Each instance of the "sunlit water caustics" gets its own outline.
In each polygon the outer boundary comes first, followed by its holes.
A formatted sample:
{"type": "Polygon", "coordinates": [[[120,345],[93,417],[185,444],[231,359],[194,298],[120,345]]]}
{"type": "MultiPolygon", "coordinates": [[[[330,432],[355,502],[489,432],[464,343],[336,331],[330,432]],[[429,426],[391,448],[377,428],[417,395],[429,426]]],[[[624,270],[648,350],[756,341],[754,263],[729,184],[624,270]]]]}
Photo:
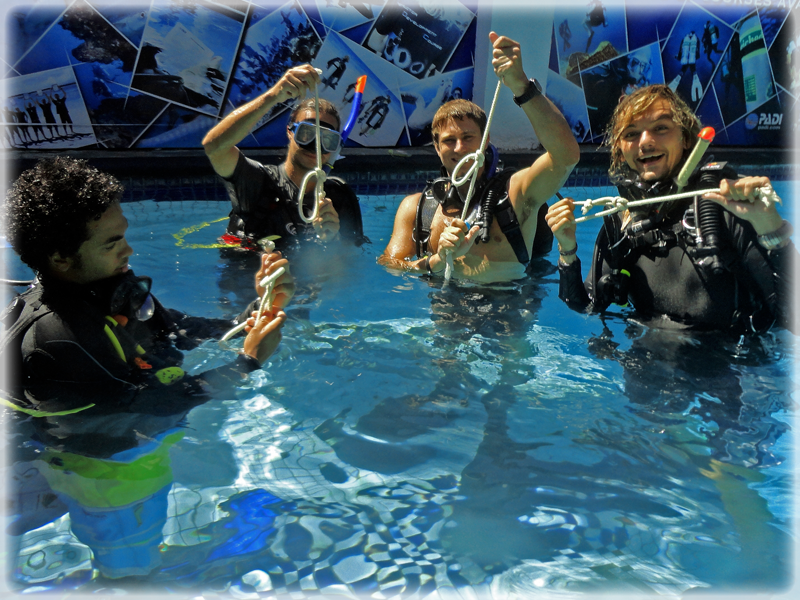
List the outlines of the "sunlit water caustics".
{"type": "MultiPolygon", "coordinates": [[[[691,591],[781,593],[793,584],[793,335],[781,330],[748,339],[645,329],[619,307],[604,318],[572,312],[558,299],[557,251],[536,265],[536,276],[522,282],[481,286],[388,272],[374,261],[387,243],[399,197],[361,197],[368,245],[335,254],[312,252],[292,263],[299,285],[279,351],[230,397],[215,398],[191,411],[183,421],[110,419],[90,425],[121,445],[104,454],[59,451],[26,434],[24,419],[5,417],[16,462],[6,468],[10,505],[7,575],[12,588],[29,591],[148,593],[193,598],[239,597],[527,598],[535,594],[588,595],[600,592],[676,595],[691,591]]],[[[125,204],[134,271],[154,277],[154,291],[163,304],[202,317],[234,316],[252,297],[252,264],[197,245],[212,244],[224,229],[225,202],[147,202],[125,204]]],[[[196,373],[231,359],[230,352],[209,341],[187,355],[186,364],[196,373]]],[[[579,227],[580,258],[588,265],[599,220],[579,227]]],[[[567,190],[579,199],[609,195],[610,189],[567,190]]],[[[777,183],[778,193],[789,199],[789,184],[777,183]]]]}

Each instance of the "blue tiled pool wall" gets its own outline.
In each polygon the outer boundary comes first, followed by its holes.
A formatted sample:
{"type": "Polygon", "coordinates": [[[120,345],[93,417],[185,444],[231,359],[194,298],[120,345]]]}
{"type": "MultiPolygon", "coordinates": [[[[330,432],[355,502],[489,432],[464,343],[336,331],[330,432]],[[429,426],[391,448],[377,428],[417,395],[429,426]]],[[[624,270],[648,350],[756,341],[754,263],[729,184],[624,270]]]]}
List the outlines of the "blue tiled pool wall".
{"type": "MultiPolygon", "coordinates": [[[[171,177],[120,177],[125,186],[124,202],[134,202],[147,200],[166,201],[220,201],[227,200],[227,195],[220,178],[210,172],[208,174],[171,177]]],[[[394,195],[415,193],[421,191],[427,181],[439,176],[438,170],[405,170],[378,172],[371,170],[353,170],[349,172],[337,172],[338,176],[344,179],[358,195],[394,195]]],[[[576,168],[563,186],[570,188],[601,187],[610,186],[607,168],[598,166],[576,168]]],[[[754,165],[742,165],[738,167],[740,173],[750,175],[765,175],[775,182],[797,179],[797,166],[788,164],[754,165]]]]}

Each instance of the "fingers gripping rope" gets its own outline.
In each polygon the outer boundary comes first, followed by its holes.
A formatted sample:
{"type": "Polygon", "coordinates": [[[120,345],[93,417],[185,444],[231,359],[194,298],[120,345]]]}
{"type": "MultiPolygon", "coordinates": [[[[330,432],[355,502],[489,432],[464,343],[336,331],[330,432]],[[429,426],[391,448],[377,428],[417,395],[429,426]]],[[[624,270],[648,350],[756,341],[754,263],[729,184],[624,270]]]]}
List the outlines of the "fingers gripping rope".
{"type": "MultiPolygon", "coordinates": [[[[264,311],[271,310],[273,291],[275,285],[277,281],[285,272],[285,267],[280,267],[276,272],[263,278],[259,284],[266,289],[262,297],[258,313],[254,327],[254,329],[258,327],[263,317],[264,311]]],[[[226,342],[247,327],[247,319],[229,331],[221,338],[220,342],[226,342]]]]}
{"type": "MultiPolygon", "coordinates": [[[[477,180],[479,169],[484,165],[485,159],[485,151],[488,144],[489,132],[493,117],[497,101],[502,85],[502,80],[499,79],[495,92],[487,119],[486,127],[478,150],[467,155],[458,162],[451,175],[451,186],[460,187],[470,178],[470,185],[464,203],[464,207],[462,211],[461,220],[465,221],[467,216],[470,204],[474,191],[477,180]],[[457,177],[463,166],[470,161],[473,161],[462,178],[457,177]]],[[[453,258],[451,252],[446,252],[446,264],[444,276],[446,281],[451,278],[453,270],[453,258]]]]}
{"type": "MultiPolygon", "coordinates": [[[[582,212],[583,216],[576,219],[576,223],[616,213],[629,208],[651,204],[655,204],[708,194],[718,194],[722,191],[718,188],[705,190],[686,192],[642,200],[630,201],[618,196],[610,196],[574,203],[582,206],[582,212]],[[607,209],[594,214],[588,214],[591,209],[596,206],[607,206],[607,209]]],[[[771,185],[768,184],[757,189],[757,197],[755,201],[761,201],[767,208],[776,203],[782,204],[782,200],[773,189],[771,185]]]]}
{"type": "Polygon", "coordinates": [[[757,192],[760,196],[758,199],[768,208],[774,204],[782,204],[782,200],[774,190],[770,184],[765,185],[760,187],[757,192]]]}

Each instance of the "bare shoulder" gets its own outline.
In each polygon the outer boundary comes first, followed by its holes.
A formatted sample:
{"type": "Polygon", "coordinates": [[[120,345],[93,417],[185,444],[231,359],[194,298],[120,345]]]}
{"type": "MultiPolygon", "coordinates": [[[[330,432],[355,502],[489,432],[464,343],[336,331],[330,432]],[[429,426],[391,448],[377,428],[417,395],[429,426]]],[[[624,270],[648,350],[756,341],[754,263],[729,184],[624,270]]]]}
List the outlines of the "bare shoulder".
{"type": "Polygon", "coordinates": [[[403,221],[409,219],[411,219],[412,224],[416,214],[416,212],[422,193],[415,193],[406,196],[401,202],[397,211],[395,221],[403,221]]]}

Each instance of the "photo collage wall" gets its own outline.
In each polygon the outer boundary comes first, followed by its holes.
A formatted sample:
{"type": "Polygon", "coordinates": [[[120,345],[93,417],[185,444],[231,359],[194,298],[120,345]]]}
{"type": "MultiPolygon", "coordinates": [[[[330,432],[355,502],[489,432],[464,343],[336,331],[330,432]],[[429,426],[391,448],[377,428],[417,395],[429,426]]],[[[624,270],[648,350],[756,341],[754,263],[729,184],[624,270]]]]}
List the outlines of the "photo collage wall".
{"type": "MultiPolygon", "coordinates": [[[[484,97],[474,89],[476,34],[483,19],[492,22],[491,5],[475,0],[251,0],[157,0],[120,3],[109,0],[70,0],[59,3],[35,1],[6,9],[3,56],[5,96],[3,100],[4,147],[22,149],[199,148],[206,132],[225,115],[266,91],[293,65],[310,63],[323,72],[319,95],[336,104],[345,119],[351,113],[356,78],[367,74],[366,90],[348,146],[386,148],[430,145],[430,120],[440,105],[450,99],[484,97]]],[[[649,83],[664,83],[676,90],[717,134],[718,144],[786,147],[797,129],[794,107],[800,87],[800,39],[792,17],[800,1],[763,0],[747,4],[713,0],[663,1],[656,8],[637,2],[591,0],[552,8],[552,39],[519,41],[538,45],[551,57],[544,90],[567,118],[579,143],[598,144],[613,108],[621,96],[649,83]]],[[[286,126],[291,105],[277,105],[239,146],[277,148],[286,146],[286,126]]]]}

